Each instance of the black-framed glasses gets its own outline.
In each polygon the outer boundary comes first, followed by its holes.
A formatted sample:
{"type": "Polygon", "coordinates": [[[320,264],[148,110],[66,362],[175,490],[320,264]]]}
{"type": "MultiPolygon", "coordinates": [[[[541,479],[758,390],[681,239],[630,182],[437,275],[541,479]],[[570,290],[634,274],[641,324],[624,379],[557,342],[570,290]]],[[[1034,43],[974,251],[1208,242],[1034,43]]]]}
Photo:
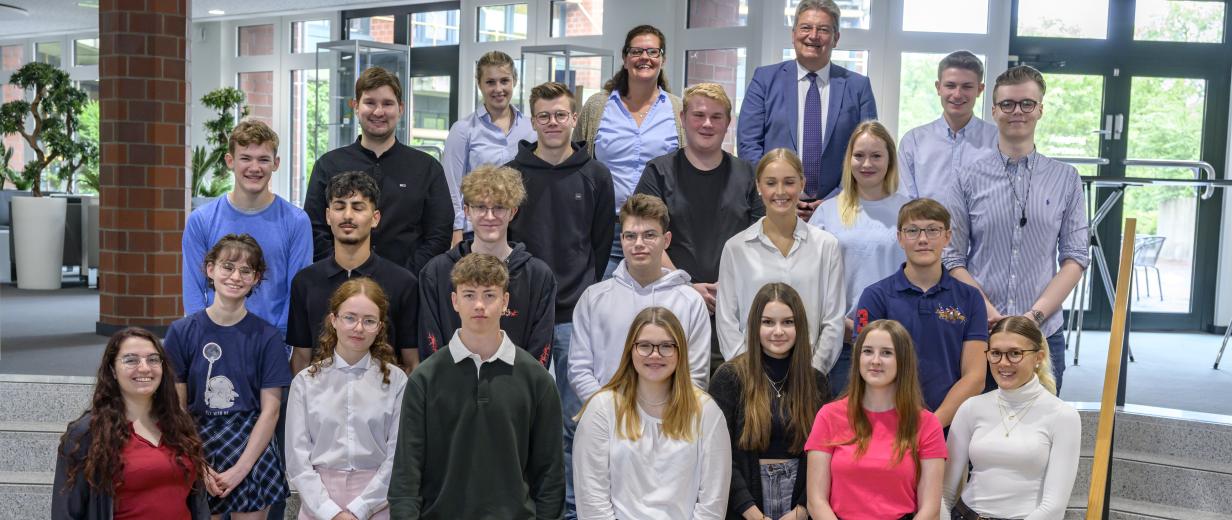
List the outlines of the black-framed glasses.
{"type": "Polygon", "coordinates": [[[644,54],[650,58],[658,58],[663,55],[664,49],[660,48],[653,48],[631,47],[625,47],[624,51],[627,56],[639,57],[644,54]]]}
{"type": "Polygon", "coordinates": [[[541,125],[546,125],[552,122],[553,120],[559,123],[566,123],[573,114],[571,112],[560,110],[561,111],[549,112],[545,111],[534,114],[534,120],[541,125]]]}
{"type": "Polygon", "coordinates": [[[162,360],[162,356],[158,354],[151,354],[144,357],[134,354],[130,354],[118,357],[118,362],[126,368],[129,369],[135,369],[143,362],[150,367],[157,367],[161,366],[162,360]]]}
{"type": "Polygon", "coordinates": [[[230,278],[234,273],[238,271],[242,280],[247,281],[251,281],[255,278],[256,274],[255,270],[247,266],[236,266],[233,262],[223,261],[215,264],[224,278],[230,278]]]}
{"type": "Polygon", "coordinates": [[[511,210],[507,207],[501,206],[469,205],[469,204],[465,206],[476,218],[480,218],[491,211],[492,216],[499,219],[503,219],[509,216],[511,210]]]}
{"type": "Polygon", "coordinates": [[[1011,364],[1017,364],[1021,362],[1026,352],[1037,352],[1042,349],[1037,348],[1035,349],[1022,350],[1016,349],[1006,351],[1002,351],[987,349],[985,351],[988,361],[992,364],[999,363],[1004,356],[1011,364]]]}
{"type": "Polygon", "coordinates": [[[637,353],[643,357],[650,357],[656,350],[660,356],[666,358],[675,356],[678,348],[677,344],[673,342],[665,342],[657,344],[643,341],[638,341],[634,343],[634,348],[637,353]]]}
{"type": "Polygon", "coordinates": [[[919,227],[905,227],[900,229],[900,232],[908,239],[914,240],[919,238],[921,232],[929,239],[935,239],[940,237],[944,229],[939,227],[917,228],[919,227]]]}
{"type": "Polygon", "coordinates": [[[1002,112],[1008,114],[1013,113],[1016,107],[1020,107],[1023,113],[1031,113],[1042,103],[1038,101],[1030,99],[1026,99],[1022,100],[1003,100],[996,103],[995,104],[1002,112]]]}
{"type": "Polygon", "coordinates": [[[345,313],[338,317],[347,329],[354,329],[357,324],[361,325],[363,330],[367,332],[375,332],[379,327],[381,322],[377,319],[368,317],[363,318],[351,313],[345,313]]]}

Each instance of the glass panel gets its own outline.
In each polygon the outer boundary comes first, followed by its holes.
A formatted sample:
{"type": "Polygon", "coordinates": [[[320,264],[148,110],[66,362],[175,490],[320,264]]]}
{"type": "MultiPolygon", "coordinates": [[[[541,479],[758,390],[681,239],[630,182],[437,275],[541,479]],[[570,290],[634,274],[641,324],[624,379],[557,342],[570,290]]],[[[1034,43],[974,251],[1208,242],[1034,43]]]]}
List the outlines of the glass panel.
{"type": "MultiPolygon", "coordinates": [[[[930,122],[941,116],[941,108],[936,88],[938,63],[948,54],[942,53],[903,53],[901,58],[898,133],[899,138],[911,129],[930,122]]],[[[982,111],[983,101],[982,95],[975,100],[974,105],[977,114],[982,111]]],[[[986,56],[977,55],[983,62],[986,56]]]]}
{"type": "Polygon", "coordinates": [[[449,76],[411,77],[410,105],[407,110],[412,116],[412,124],[410,146],[419,148],[439,159],[448,133],[450,99],[452,95],[449,76]]]}
{"type": "Polygon", "coordinates": [[[291,77],[291,167],[292,175],[290,200],[302,205],[307,181],[317,158],[329,150],[329,93],[328,70],[292,70],[291,77]]]}
{"type": "Polygon", "coordinates": [[[553,0],[551,4],[551,37],[564,37],[594,35],[601,35],[602,31],[604,8],[604,0],[553,0]]]}
{"type": "Polygon", "coordinates": [[[35,59],[34,61],[51,65],[57,67],[61,67],[61,46],[59,42],[41,42],[35,44],[35,59]]]}
{"type": "MultiPolygon", "coordinates": [[[[870,14],[871,0],[836,0],[836,4],[840,9],[840,19],[839,24],[842,29],[852,28],[859,29],[870,29],[870,14]]],[[[786,26],[794,26],[795,11],[800,0],[786,0],[786,5],[784,11],[786,26]]]]}
{"type": "Polygon", "coordinates": [[[686,69],[686,85],[708,82],[716,83],[722,86],[732,103],[732,118],[723,142],[723,149],[731,153],[735,153],[736,127],[738,119],[738,111],[742,103],[745,88],[746,48],[729,49],[693,50],[687,52],[686,69]]]}
{"type": "Polygon", "coordinates": [[[74,40],[74,64],[77,66],[87,66],[98,65],[99,59],[99,41],[96,37],[95,39],[84,39],[74,40]]]}
{"type": "Polygon", "coordinates": [[[1223,31],[1226,5],[1222,2],[1205,1],[1155,0],[1136,0],[1134,40],[1212,43],[1223,43],[1223,31]]]}
{"type": "Polygon", "coordinates": [[[381,42],[386,43],[394,43],[394,39],[395,21],[393,16],[376,16],[365,18],[353,18],[348,21],[348,39],[355,40],[364,40],[381,42]]]}
{"type": "Polygon", "coordinates": [[[1107,38],[1108,0],[1031,0],[1018,2],[1018,35],[1032,37],[1086,38],[1103,39],[1107,38]]]}
{"type": "Polygon", "coordinates": [[[330,20],[311,20],[309,21],[299,21],[291,23],[291,53],[315,53],[317,44],[330,41],[331,37],[330,20]]]}
{"type": "Polygon", "coordinates": [[[261,56],[274,54],[274,26],[271,24],[264,25],[246,26],[238,28],[238,56],[261,56]]]}
{"type": "MultiPolygon", "coordinates": [[[[0,70],[8,71],[15,70],[25,63],[23,54],[24,46],[19,44],[15,45],[0,46],[0,70]]],[[[7,81],[8,77],[0,78],[7,81]]]]}
{"type": "Polygon", "coordinates": [[[412,47],[428,47],[459,44],[459,26],[460,10],[453,10],[412,13],[410,27],[411,35],[410,39],[412,47]]]}
{"type": "MultiPolygon", "coordinates": [[[[604,76],[603,57],[575,57],[570,59],[569,66],[569,74],[573,80],[575,97],[580,103],[585,101],[591,95],[600,91],[608,78],[604,76]]],[[[560,58],[549,58],[549,66],[552,71],[552,81],[563,83],[567,85],[571,84],[565,70],[565,60],[560,58]]],[[[519,92],[519,106],[521,103],[521,92],[519,92]]]]}
{"type": "Polygon", "coordinates": [[[265,72],[249,72],[237,74],[238,88],[245,93],[245,104],[250,108],[249,117],[262,121],[269,125],[273,126],[273,72],[263,71],[265,72]]]}
{"type": "Polygon", "coordinates": [[[688,28],[705,28],[738,27],[747,25],[748,5],[748,0],[690,0],[688,14],[688,28]]]}
{"type": "MultiPolygon", "coordinates": [[[[1104,78],[1100,75],[1082,75],[1045,73],[1044,77],[1047,87],[1044,99],[1044,117],[1039,121],[1035,141],[1040,152],[1051,157],[1098,157],[1100,153],[1100,143],[1101,135],[1094,132],[1102,128],[1104,78]]],[[[1097,167],[1093,165],[1081,165],[1076,167],[1081,175],[1096,175],[1097,167]]]]}
{"type": "Polygon", "coordinates": [[[988,0],[905,0],[903,8],[903,31],[983,34],[987,33],[988,0]]]}
{"type": "Polygon", "coordinates": [[[478,8],[477,42],[485,42],[504,41],[526,39],[527,32],[528,5],[524,3],[516,4],[482,6],[478,8]]]}
{"type": "MultiPolygon", "coordinates": [[[[833,50],[831,58],[831,62],[863,75],[867,75],[868,51],[862,50],[833,50]]],[[[795,59],[795,55],[794,48],[785,48],[782,55],[784,61],[795,59]]]]}
{"type": "Polygon", "coordinates": [[[95,101],[99,100],[100,94],[100,82],[97,80],[84,80],[76,82],[77,87],[86,92],[89,99],[95,101]]]}
{"type": "MultiPolygon", "coordinates": [[[[0,46],[0,70],[5,71],[0,81],[8,81],[10,73],[25,64],[24,45],[16,45],[0,46]]],[[[25,141],[17,133],[3,135],[2,141],[6,149],[12,150],[13,154],[7,165],[11,168],[20,169],[25,162],[25,141]]],[[[24,93],[22,89],[15,85],[5,83],[0,89],[0,104],[24,98],[24,93]]],[[[0,187],[5,187],[5,180],[0,179],[0,187]]]]}
{"type": "MultiPolygon", "coordinates": [[[[1133,311],[1149,312],[1188,313],[1190,308],[1197,201],[1194,188],[1175,186],[1143,186],[1126,189],[1124,216],[1138,218],[1135,265],[1135,275],[1142,276],[1137,281],[1133,311]]],[[[1127,154],[1130,158],[1151,159],[1199,160],[1201,156],[1206,85],[1203,79],[1134,77],[1131,82],[1130,114],[1126,123],[1127,154]]],[[[1190,179],[1196,176],[1192,170],[1183,168],[1126,167],[1125,176],[1190,179]]]]}

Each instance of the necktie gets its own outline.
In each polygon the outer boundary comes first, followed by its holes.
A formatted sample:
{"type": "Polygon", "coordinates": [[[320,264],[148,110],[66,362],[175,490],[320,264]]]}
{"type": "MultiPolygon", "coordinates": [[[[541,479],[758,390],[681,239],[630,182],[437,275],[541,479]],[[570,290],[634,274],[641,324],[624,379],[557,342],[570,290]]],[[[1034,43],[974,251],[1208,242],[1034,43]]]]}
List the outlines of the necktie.
{"type": "Polygon", "coordinates": [[[823,139],[822,130],[820,93],[817,83],[817,73],[809,72],[806,76],[810,84],[805,100],[803,131],[800,141],[802,146],[802,159],[805,182],[805,195],[811,197],[820,197],[819,186],[821,173],[822,145],[823,139]]]}

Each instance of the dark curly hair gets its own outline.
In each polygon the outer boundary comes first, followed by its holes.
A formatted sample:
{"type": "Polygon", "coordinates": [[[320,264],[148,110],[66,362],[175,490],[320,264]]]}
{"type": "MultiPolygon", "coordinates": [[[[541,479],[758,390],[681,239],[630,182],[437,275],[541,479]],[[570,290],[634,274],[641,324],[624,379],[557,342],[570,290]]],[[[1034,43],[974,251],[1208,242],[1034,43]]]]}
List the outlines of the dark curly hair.
{"type": "MultiPolygon", "coordinates": [[[[248,295],[252,294],[260,284],[267,269],[262,250],[257,240],[247,233],[240,234],[228,234],[222,237],[209,251],[203,260],[202,269],[208,273],[208,266],[223,260],[233,262],[244,260],[255,273],[254,283],[248,295]]],[[[207,276],[207,287],[214,289],[213,280],[207,276]]]]}
{"type": "Polygon", "coordinates": [[[323,368],[332,364],[335,351],[338,341],[338,336],[331,317],[338,314],[340,306],[351,297],[363,294],[377,306],[380,319],[380,327],[369,350],[373,359],[379,362],[384,384],[389,385],[390,366],[396,366],[395,356],[388,339],[390,326],[388,318],[389,304],[385,293],[375,281],[366,277],[357,277],[344,282],[331,295],[329,303],[329,314],[325,316],[319,343],[308,370],[309,376],[314,376],[323,368]]]}
{"type": "Polygon", "coordinates": [[[208,465],[204,457],[202,443],[192,418],[180,404],[175,385],[175,375],[162,344],[155,335],[145,329],[130,327],[115,333],[106,345],[98,372],[91,406],[74,423],[91,414],[89,428],[90,445],[84,458],[75,460],[72,454],[79,450],[82,437],[70,438],[71,430],[61,437],[61,456],[69,460],[63,492],[71,489],[79,476],[84,477],[92,490],[113,495],[122,478],[124,461],[121,456],[124,447],[130,438],[131,430],[125,411],[125,403],[116,374],[117,357],[121,346],[127,339],[134,338],[150,342],[161,357],[161,379],[153,396],[150,413],[161,431],[161,444],[169,447],[177,454],[176,461],[183,471],[184,479],[191,484],[204,478],[208,465]],[[185,465],[184,458],[192,464],[185,465]]]}

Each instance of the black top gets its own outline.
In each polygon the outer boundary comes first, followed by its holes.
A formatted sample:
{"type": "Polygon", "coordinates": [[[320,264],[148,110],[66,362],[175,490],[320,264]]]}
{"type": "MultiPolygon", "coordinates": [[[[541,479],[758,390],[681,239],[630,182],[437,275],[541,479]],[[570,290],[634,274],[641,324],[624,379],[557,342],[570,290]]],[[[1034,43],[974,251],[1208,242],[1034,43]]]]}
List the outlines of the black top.
{"type": "Polygon", "coordinates": [[[558,165],[552,165],[534,155],[537,143],[520,141],[518,155],[508,165],[520,171],[527,194],[527,200],[509,226],[508,240],[523,243],[531,254],[547,263],[556,276],[557,290],[555,314],[555,323],[571,323],[574,306],[586,288],[602,279],[611,250],[616,220],[613,183],[608,168],[588,155],[584,143],[573,143],[574,154],[558,165]]]}
{"type": "Polygon", "coordinates": [[[316,161],[311,174],[303,207],[312,222],[314,242],[314,261],[320,261],[331,255],[333,247],[332,232],[324,216],[327,207],[326,192],[329,180],[336,175],[350,171],[363,171],[374,178],[382,193],[377,206],[382,215],[381,225],[373,230],[372,243],[374,252],[416,274],[433,256],[447,251],[451,240],[454,216],[451,197],[441,164],[429,155],[398,142],[380,156],[362,146],[358,138],[353,144],[327,152],[316,161]]]}
{"type": "MultiPolygon", "coordinates": [[[[794,458],[798,460],[798,470],[792,493],[792,504],[807,506],[807,496],[805,488],[807,472],[807,454],[802,450],[798,455],[782,457],[767,457],[760,453],[739,448],[739,438],[744,426],[743,387],[731,362],[723,364],[715,373],[707,390],[725,415],[731,441],[733,468],[727,518],[733,520],[742,519],[742,513],[750,507],[763,503],[759,460],[763,458],[794,458]]],[[[817,408],[830,400],[829,384],[825,375],[813,368],[818,394],[817,408]]],[[[803,426],[811,429],[812,424],[803,426]]]]}
{"type": "Polygon", "coordinates": [[[790,358],[780,359],[774,358],[768,355],[763,351],[762,356],[763,367],[767,377],[772,381],[770,392],[771,404],[771,433],[767,449],[758,456],[763,459],[789,459],[797,456],[790,453],[790,444],[791,440],[786,429],[788,418],[784,405],[784,400],[776,395],[773,387],[778,386],[780,391],[785,392],[788,384],[787,377],[790,366],[790,358]]]}
{"type": "MultiPolygon", "coordinates": [[[[508,291],[510,295],[509,305],[501,319],[501,328],[515,345],[527,351],[546,367],[550,360],[550,347],[554,338],[556,279],[547,264],[531,255],[521,243],[511,243],[512,251],[506,260],[509,276],[508,291]]],[[[463,241],[455,248],[432,259],[420,273],[419,297],[418,346],[421,360],[447,345],[461,325],[460,317],[453,307],[451,297],[454,287],[451,280],[451,271],[457,262],[472,252],[473,241],[463,241]]]]}
{"type": "Polygon", "coordinates": [[[766,212],[756,189],[754,171],[747,162],[724,152],[722,162],[715,170],[703,171],[692,166],[682,148],[649,161],[634,193],[646,193],[663,199],[669,209],[669,230],[673,236],[667,252],[675,266],[689,273],[694,283],[714,283],[718,280],[719,264],[723,246],[729,238],[746,229],[766,212]]]}
{"type": "Polygon", "coordinates": [[[391,328],[388,332],[389,341],[400,359],[402,349],[416,347],[415,338],[418,313],[417,278],[405,269],[373,253],[365,263],[348,272],[337,264],[332,254],[327,258],[302,269],[293,279],[291,286],[286,343],[297,348],[317,348],[324,321],[329,312],[329,300],[334,291],[345,282],[354,277],[364,276],[372,279],[384,290],[389,301],[388,318],[391,328]]]}

